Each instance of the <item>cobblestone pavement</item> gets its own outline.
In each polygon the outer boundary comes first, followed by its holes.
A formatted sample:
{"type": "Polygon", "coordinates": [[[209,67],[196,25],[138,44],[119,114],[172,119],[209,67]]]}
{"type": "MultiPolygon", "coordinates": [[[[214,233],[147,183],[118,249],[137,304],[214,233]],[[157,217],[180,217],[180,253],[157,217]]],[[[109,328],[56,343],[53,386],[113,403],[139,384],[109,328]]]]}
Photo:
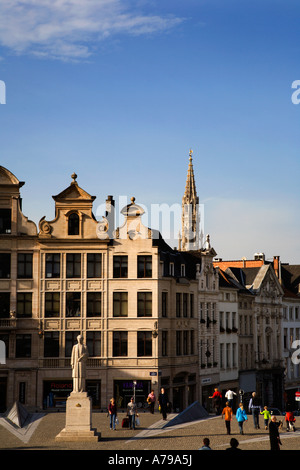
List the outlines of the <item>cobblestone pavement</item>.
{"type": "MultiPolygon", "coordinates": [[[[166,423],[158,412],[153,415],[148,412],[140,413],[140,426],[135,430],[123,429],[119,423],[116,431],[109,430],[109,419],[106,413],[94,412],[92,418],[92,427],[102,434],[98,442],[55,442],[55,436],[65,427],[65,412],[52,412],[41,415],[34,415],[35,421],[22,430],[7,424],[3,417],[0,418],[0,449],[15,450],[108,450],[116,451],[133,450],[165,451],[169,450],[188,451],[194,451],[200,448],[204,437],[209,437],[212,450],[223,450],[227,448],[231,437],[235,437],[239,442],[239,448],[243,450],[270,450],[268,431],[264,429],[262,418],[261,421],[261,429],[254,429],[252,419],[251,415],[244,428],[244,435],[240,435],[235,416],[233,418],[231,428],[231,436],[226,435],[225,422],[220,416],[212,416],[208,418],[162,429],[166,423]]],[[[294,432],[286,432],[285,423],[281,433],[282,450],[300,450],[300,418],[299,421],[299,429],[294,432]]],[[[121,424],[124,413],[119,413],[118,417],[121,424]]],[[[168,420],[172,419],[175,415],[169,415],[168,420]]],[[[282,416],[277,419],[283,420],[282,416]]]]}

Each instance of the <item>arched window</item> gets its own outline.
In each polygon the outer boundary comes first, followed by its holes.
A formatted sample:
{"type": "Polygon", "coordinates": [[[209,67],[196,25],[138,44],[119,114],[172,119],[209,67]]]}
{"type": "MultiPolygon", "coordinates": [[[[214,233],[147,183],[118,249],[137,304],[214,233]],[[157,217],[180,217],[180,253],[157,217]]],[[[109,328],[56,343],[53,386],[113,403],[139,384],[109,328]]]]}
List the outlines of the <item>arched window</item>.
{"type": "Polygon", "coordinates": [[[68,235],[79,235],[79,217],[77,213],[71,213],[68,219],[68,235]]]}

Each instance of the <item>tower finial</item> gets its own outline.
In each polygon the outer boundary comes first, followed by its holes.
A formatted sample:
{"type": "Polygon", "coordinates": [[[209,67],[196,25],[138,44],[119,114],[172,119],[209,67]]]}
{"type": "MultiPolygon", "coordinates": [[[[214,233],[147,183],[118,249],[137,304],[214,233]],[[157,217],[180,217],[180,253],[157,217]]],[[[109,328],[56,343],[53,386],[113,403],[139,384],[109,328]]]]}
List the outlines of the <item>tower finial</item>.
{"type": "Polygon", "coordinates": [[[190,148],[189,155],[190,161],[192,158],[193,150],[191,149],[190,148]]]}
{"type": "Polygon", "coordinates": [[[73,184],[77,184],[76,177],[77,179],[77,175],[74,171],[73,174],[72,173],[71,178],[74,180],[70,183],[73,184]]]}

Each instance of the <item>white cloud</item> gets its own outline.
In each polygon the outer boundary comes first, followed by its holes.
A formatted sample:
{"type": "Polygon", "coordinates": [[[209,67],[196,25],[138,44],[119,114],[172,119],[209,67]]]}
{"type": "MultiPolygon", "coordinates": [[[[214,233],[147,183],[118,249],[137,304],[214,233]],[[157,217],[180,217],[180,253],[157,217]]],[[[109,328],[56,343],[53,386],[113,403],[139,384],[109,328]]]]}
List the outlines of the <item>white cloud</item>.
{"type": "Polygon", "coordinates": [[[90,57],[96,44],[106,38],[119,34],[139,35],[165,31],[179,24],[183,20],[170,16],[164,17],[157,15],[142,14],[138,10],[128,9],[126,0],[0,0],[0,44],[19,54],[27,53],[61,59],[77,59],[90,57]]]}

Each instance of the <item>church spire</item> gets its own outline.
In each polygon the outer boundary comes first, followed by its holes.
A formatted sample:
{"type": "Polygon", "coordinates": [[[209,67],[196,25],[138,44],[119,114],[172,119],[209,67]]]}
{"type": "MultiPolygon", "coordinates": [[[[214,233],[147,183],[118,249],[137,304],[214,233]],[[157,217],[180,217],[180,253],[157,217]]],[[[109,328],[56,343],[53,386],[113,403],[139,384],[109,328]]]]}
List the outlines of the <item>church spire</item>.
{"type": "Polygon", "coordinates": [[[194,174],[192,159],[193,150],[190,150],[189,155],[189,160],[187,176],[185,190],[182,200],[182,251],[199,250],[199,199],[197,195],[194,174]]]}

